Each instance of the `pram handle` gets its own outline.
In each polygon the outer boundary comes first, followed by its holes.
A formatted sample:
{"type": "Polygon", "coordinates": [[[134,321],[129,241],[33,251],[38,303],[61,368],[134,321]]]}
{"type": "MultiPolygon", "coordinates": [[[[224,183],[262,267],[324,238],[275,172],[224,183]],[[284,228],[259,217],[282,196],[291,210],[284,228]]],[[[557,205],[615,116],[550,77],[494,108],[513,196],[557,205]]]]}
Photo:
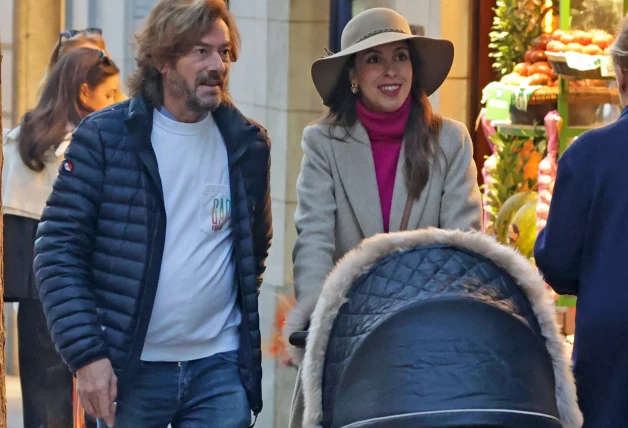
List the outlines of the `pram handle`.
{"type": "Polygon", "coordinates": [[[298,348],[305,348],[308,335],[308,331],[306,330],[304,331],[300,331],[292,333],[289,337],[289,343],[294,346],[298,348]]]}

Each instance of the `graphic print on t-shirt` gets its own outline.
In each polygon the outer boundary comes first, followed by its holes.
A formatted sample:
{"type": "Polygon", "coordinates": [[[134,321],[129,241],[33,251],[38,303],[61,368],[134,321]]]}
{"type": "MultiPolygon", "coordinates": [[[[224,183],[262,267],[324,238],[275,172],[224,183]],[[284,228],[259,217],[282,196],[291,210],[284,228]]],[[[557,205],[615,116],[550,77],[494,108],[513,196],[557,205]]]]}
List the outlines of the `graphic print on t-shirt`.
{"type": "Polygon", "coordinates": [[[230,186],[226,185],[212,184],[207,184],[203,186],[203,192],[200,213],[201,230],[209,234],[214,234],[221,231],[230,226],[229,222],[231,217],[231,201],[230,186]]]}
{"type": "Polygon", "coordinates": [[[215,198],[213,202],[212,213],[212,231],[221,231],[226,220],[230,217],[231,213],[231,200],[227,198],[215,198]]]}

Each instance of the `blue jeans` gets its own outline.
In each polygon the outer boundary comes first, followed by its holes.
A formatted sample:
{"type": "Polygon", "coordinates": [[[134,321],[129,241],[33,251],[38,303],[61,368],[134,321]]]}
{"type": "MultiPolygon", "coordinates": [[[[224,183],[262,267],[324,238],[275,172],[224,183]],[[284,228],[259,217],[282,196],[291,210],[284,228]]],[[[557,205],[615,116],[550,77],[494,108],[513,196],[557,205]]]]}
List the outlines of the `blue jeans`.
{"type": "MultiPolygon", "coordinates": [[[[251,423],[251,412],[247,396],[240,380],[237,365],[237,350],[194,361],[182,362],[142,362],[132,384],[118,402],[114,428],[165,428],[170,424],[175,428],[208,428],[212,427],[231,428],[248,428],[251,423]]],[[[98,420],[98,428],[106,428],[104,421],[98,420]]]]}

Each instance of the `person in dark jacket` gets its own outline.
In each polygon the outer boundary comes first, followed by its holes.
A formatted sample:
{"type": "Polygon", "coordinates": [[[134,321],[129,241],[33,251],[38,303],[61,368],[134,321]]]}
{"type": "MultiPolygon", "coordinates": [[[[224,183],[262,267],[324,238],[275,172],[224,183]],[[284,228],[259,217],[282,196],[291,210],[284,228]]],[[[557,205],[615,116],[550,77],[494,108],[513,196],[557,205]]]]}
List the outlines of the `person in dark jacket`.
{"type": "MultiPolygon", "coordinates": [[[[620,118],[611,125],[584,133],[560,157],[555,185],[546,227],[539,234],[535,247],[536,262],[547,282],[558,293],[578,296],[573,360],[580,406],[584,416],[584,428],[628,427],[628,412],[625,407],[628,400],[628,362],[628,322],[626,307],[628,300],[628,226],[626,220],[628,209],[628,194],[622,186],[628,181],[626,162],[628,158],[628,109],[624,109],[620,118]]],[[[611,50],[615,66],[617,81],[623,106],[628,105],[628,21],[625,21],[621,32],[611,50]]]]}
{"type": "Polygon", "coordinates": [[[138,37],[137,72],[130,80],[131,99],[88,117],[75,131],[37,232],[35,266],[37,282],[54,343],[66,363],[77,376],[79,397],[86,411],[99,419],[99,425],[119,428],[212,426],[230,428],[247,427],[262,408],[261,385],[261,351],[257,297],[272,235],[269,185],[270,141],[264,129],[244,117],[234,106],[225,89],[230,65],[238,57],[239,37],[233,18],[222,0],[160,0],[153,9],[138,37]]]}
{"type": "Polygon", "coordinates": [[[66,428],[72,425],[73,391],[72,376],[56,351],[48,331],[33,272],[33,249],[37,227],[71,137],[71,131],[90,113],[113,104],[119,81],[119,69],[101,50],[79,48],[65,54],[51,70],[35,108],[24,115],[20,126],[10,131],[3,142],[2,197],[4,252],[4,302],[19,302],[18,317],[18,340],[24,428],[66,428]]]}

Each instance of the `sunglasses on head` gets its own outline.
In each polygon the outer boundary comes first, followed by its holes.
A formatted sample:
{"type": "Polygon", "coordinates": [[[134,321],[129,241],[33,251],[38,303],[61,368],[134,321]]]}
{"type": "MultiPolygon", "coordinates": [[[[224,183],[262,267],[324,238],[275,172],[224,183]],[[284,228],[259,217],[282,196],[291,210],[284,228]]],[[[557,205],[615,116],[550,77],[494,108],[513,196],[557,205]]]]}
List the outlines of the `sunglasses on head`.
{"type": "Polygon", "coordinates": [[[59,41],[62,42],[63,38],[68,39],[70,39],[74,37],[79,34],[84,34],[88,35],[91,34],[102,35],[102,29],[93,27],[89,27],[91,28],[87,28],[80,30],[70,29],[72,30],[66,30],[60,33],[60,36],[59,41]]]}
{"type": "Polygon", "coordinates": [[[101,50],[97,52],[99,52],[99,56],[97,60],[90,68],[90,70],[95,68],[103,64],[106,66],[110,66],[113,64],[112,62],[105,51],[106,50],[101,50]]]}
{"type": "Polygon", "coordinates": [[[105,51],[106,50],[101,50],[99,59],[96,65],[102,63],[106,65],[106,66],[110,66],[112,64],[111,61],[107,55],[105,51]]]}

